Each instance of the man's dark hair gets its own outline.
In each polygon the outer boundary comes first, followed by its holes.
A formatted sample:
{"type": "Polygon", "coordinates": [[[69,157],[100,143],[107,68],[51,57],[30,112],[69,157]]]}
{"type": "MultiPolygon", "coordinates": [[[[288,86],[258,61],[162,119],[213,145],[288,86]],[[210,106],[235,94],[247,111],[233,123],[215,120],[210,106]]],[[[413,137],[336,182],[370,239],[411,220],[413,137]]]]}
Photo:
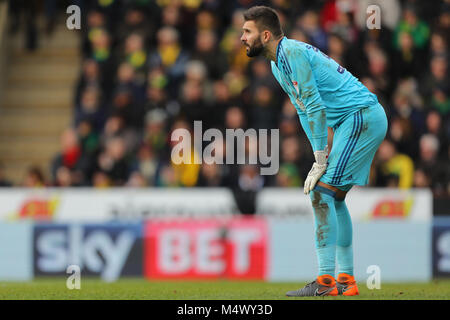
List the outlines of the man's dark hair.
{"type": "Polygon", "coordinates": [[[275,38],[279,38],[283,36],[283,32],[281,26],[280,21],[277,14],[275,10],[269,7],[265,6],[254,6],[245,11],[243,15],[246,22],[247,21],[254,21],[259,31],[268,30],[273,34],[275,38]]]}

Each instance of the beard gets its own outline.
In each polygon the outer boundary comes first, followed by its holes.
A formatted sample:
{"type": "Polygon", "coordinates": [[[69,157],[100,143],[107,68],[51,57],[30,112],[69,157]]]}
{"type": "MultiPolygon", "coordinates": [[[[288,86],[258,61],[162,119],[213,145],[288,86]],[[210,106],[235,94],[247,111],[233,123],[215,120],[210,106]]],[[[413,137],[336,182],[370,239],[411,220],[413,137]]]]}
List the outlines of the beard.
{"type": "Polygon", "coordinates": [[[246,53],[248,57],[255,57],[261,55],[264,50],[264,47],[260,39],[258,37],[257,39],[253,45],[248,47],[248,51],[246,53]]]}

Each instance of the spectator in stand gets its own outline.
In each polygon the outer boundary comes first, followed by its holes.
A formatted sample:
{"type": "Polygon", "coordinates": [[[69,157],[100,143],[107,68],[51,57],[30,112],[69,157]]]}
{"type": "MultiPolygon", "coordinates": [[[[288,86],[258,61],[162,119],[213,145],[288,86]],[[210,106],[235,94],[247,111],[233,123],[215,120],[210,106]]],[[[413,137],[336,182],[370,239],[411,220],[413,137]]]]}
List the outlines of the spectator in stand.
{"type": "MultiPolygon", "coordinates": [[[[131,77],[126,79],[129,82],[134,82],[134,85],[138,87],[143,87],[145,83],[146,79],[148,63],[147,60],[147,49],[144,44],[144,37],[140,34],[136,33],[132,33],[126,38],[122,54],[120,59],[122,63],[126,62],[126,66],[132,67],[134,72],[131,77]]],[[[119,76],[120,74],[120,68],[119,70],[119,76]]]]}
{"type": "Polygon", "coordinates": [[[281,167],[288,164],[292,165],[296,167],[300,175],[300,179],[306,177],[313,162],[311,158],[306,156],[309,152],[310,147],[306,139],[300,139],[295,136],[285,137],[281,142],[281,144],[280,151],[281,149],[280,159],[281,167]]]}
{"type": "Polygon", "coordinates": [[[86,120],[91,122],[93,126],[95,131],[100,131],[104,124],[107,114],[106,108],[102,105],[101,92],[97,86],[89,86],[82,91],[80,99],[80,103],[75,106],[75,126],[78,126],[80,122],[86,120]]]}
{"type": "Polygon", "coordinates": [[[157,108],[150,111],[146,114],[145,119],[145,125],[142,140],[144,144],[148,145],[152,152],[154,152],[156,157],[162,155],[166,153],[167,143],[170,138],[167,131],[168,119],[167,113],[162,109],[157,108]]]}
{"type": "Polygon", "coordinates": [[[216,17],[215,13],[209,10],[202,9],[197,12],[196,17],[196,30],[200,31],[207,30],[213,31],[218,29],[220,20],[216,17]]]}
{"type": "Polygon", "coordinates": [[[201,167],[197,184],[198,187],[223,187],[223,171],[222,166],[213,162],[210,164],[204,162],[201,167]]]}
{"type": "Polygon", "coordinates": [[[211,106],[213,110],[212,114],[210,115],[211,119],[211,123],[212,127],[220,129],[224,129],[225,117],[225,113],[228,107],[234,104],[236,102],[231,98],[231,94],[229,88],[223,80],[219,80],[214,82],[213,87],[213,94],[214,100],[211,106]]]}
{"type": "Polygon", "coordinates": [[[259,167],[255,165],[248,165],[241,165],[239,168],[239,174],[235,185],[232,186],[233,193],[238,207],[242,214],[251,214],[255,213],[256,209],[256,196],[257,192],[263,188],[265,183],[264,176],[259,175],[259,167]]]}
{"type": "Polygon", "coordinates": [[[171,157],[168,159],[163,159],[163,163],[157,179],[158,186],[173,186],[192,187],[197,184],[198,177],[200,168],[199,164],[195,163],[194,159],[199,159],[200,156],[194,148],[194,136],[192,128],[187,121],[180,119],[175,121],[171,128],[169,137],[173,137],[173,132],[179,128],[185,132],[189,132],[191,138],[189,140],[184,136],[178,140],[171,140],[171,157]],[[183,147],[182,151],[179,149],[183,147]]]}
{"type": "Polygon", "coordinates": [[[147,187],[147,182],[144,176],[138,171],[135,171],[131,173],[127,182],[125,185],[126,187],[137,188],[147,187]]]}
{"type": "Polygon", "coordinates": [[[365,70],[368,70],[362,73],[365,74],[371,78],[376,88],[377,92],[387,99],[390,99],[393,89],[392,75],[392,71],[389,73],[390,66],[387,54],[373,42],[368,42],[370,43],[366,43],[365,51],[367,59],[368,65],[365,66],[365,70]]]}
{"type": "Polygon", "coordinates": [[[89,162],[98,150],[100,141],[99,134],[95,132],[91,122],[88,120],[83,120],[77,125],[76,131],[78,136],[79,144],[81,148],[81,153],[87,157],[89,157],[89,162]]]}
{"type": "Polygon", "coordinates": [[[411,157],[416,157],[418,152],[415,142],[418,137],[414,135],[414,130],[412,122],[408,118],[396,117],[391,118],[391,123],[388,130],[388,136],[395,144],[399,152],[406,154],[411,157]]]}
{"type": "Polygon", "coordinates": [[[89,10],[86,15],[85,24],[81,29],[82,35],[82,52],[85,57],[91,56],[93,48],[92,47],[92,42],[93,36],[95,31],[102,28],[106,28],[106,18],[105,14],[98,10],[89,10]]]}
{"type": "Polygon", "coordinates": [[[284,164],[282,164],[278,173],[276,177],[276,186],[279,187],[283,187],[288,188],[292,187],[299,188],[303,185],[303,182],[300,176],[298,169],[295,165],[288,163],[284,164]]]}
{"type": "Polygon", "coordinates": [[[412,185],[416,188],[430,188],[431,186],[431,174],[430,172],[426,172],[426,170],[421,168],[417,168],[415,171],[414,176],[414,185],[412,185]]]}
{"type": "Polygon", "coordinates": [[[189,123],[193,125],[194,121],[207,120],[205,116],[208,112],[207,104],[204,98],[205,96],[205,88],[199,83],[195,81],[187,81],[183,83],[181,91],[181,95],[179,100],[181,105],[181,115],[187,119],[189,123]]]}
{"type": "Polygon", "coordinates": [[[346,67],[347,63],[346,59],[346,48],[348,47],[345,41],[340,35],[336,33],[333,33],[329,35],[328,40],[328,56],[333,59],[341,65],[345,67],[346,67]]]}
{"type": "Polygon", "coordinates": [[[126,153],[134,153],[139,145],[140,141],[140,136],[131,128],[127,127],[125,122],[121,115],[116,113],[111,115],[108,119],[100,136],[100,147],[105,148],[109,140],[118,137],[122,138],[125,142],[126,148],[126,153]]]}
{"type": "Polygon", "coordinates": [[[410,122],[415,129],[416,136],[423,132],[424,128],[424,115],[422,110],[423,106],[422,98],[417,92],[418,90],[416,81],[412,78],[410,78],[399,82],[399,83],[393,97],[393,108],[389,111],[390,118],[397,117],[404,119],[404,121],[410,122]]]}
{"type": "Polygon", "coordinates": [[[179,117],[180,109],[180,105],[176,98],[170,95],[168,90],[169,80],[163,69],[159,67],[154,69],[149,72],[144,105],[144,110],[145,114],[155,109],[160,109],[166,113],[167,117],[174,118],[179,117]]]}
{"type": "Polygon", "coordinates": [[[236,39],[240,36],[243,25],[245,21],[243,15],[244,9],[237,9],[232,13],[230,23],[225,29],[223,34],[222,39],[219,45],[222,50],[227,54],[233,50],[236,39]]]}
{"type": "Polygon", "coordinates": [[[320,49],[322,51],[327,53],[328,45],[327,35],[321,27],[319,23],[319,17],[317,12],[312,10],[307,10],[297,19],[296,23],[296,27],[303,32],[310,41],[309,43],[320,49]]]}
{"type": "Polygon", "coordinates": [[[271,66],[262,58],[256,58],[251,61],[249,66],[250,68],[250,77],[252,78],[252,82],[249,85],[250,90],[254,90],[254,88],[260,85],[265,85],[269,86],[273,91],[277,90],[279,86],[272,74],[271,70],[271,66]]]}
{"type": "Polygon", "coordinates": [[[56,179],[54,183],[54,186],[59,187],[72,187],[73,185],[72,173],[71,173],[70,169],[64,166],[61,166],[57,169],[56,174],[56,179]]]}
{"type": "Polygon", "coordinates": [[[110,107],[109,105],[111,114],[117,114],[123,119],[125,127],[129,127],[134,128],[138,126],[139,117],[136,113],[135,103],[133,93],[128,88],[124,87],[120,87],[113,93],[112,100],[110,107]]]}
{"type": "Polygon", "coordinates": [[[195,49],[192,55],[191,60],[199,60],[203,62],[212,80],[217,80],[223,77],[224,73],[228,70],[228,64],[226,55],[223,53],[217,45],[217,37],[214,31],[210,30],[199,30],[196,36],[195,49]]]}
{"type": "Polygon", "coordinates": [[[430,35],[430,29],[428,25],[425,21],[421,20],[417,14],[417,10],[413,6],[408,4],[404,8],[401,19],[395,29],[394,40],[394,47],[400,50],[402,43],[402,34],[405,33],[409,34],[411,37],[413,46],[420,50],[424,50],[428,42],[430,35]]]}
{"type": "Polygon", "coordinates": [[[243,109],[237,106],[231,106],[231,107],[227,109],[225,116],[225,128],[230,129],[237,129],[241,128],[245,130],[246,129],[248,124],[247,122],[247,118],[243,109]]]}
{"type": "MultiPolygon", "coordinates": [[[[114,75],[116,66],[116,61],[117,59],[114,54],[111,42],[112,42],[111,36],[105,28],[93,28],[89,35],[89,44],[91,48],[88,53],[85,57],[94,59],[99,65],[102,74],[107,81],[113,79],[114,79],[114,75]]],[[[110,84],[108,82],[105,87],[109,88],[110,84]]]]}
{"type": "Polygon", "coordinates": [[[432,187],[436,194],[441,194],[446,192],[446,184],[449,182],[445,180],[448,176],[448,172],[445,171],[448,170],[448,163],[442,163],[439,158],[440,143],[438,139],[435,135],[431,134],[424,134],[419,141],[419,146],[420,150],[418,162],[418,167],[422,168],[425,172],[429,172],[431,180],[432,187]]]}
{"type": "Polygon", "coordinates": [[[446,0],[442,2],[441,1],[440,15],[439,13],[437,25],[436,27],[445,30],[449,30],[450,28],[450,3],[446,0]]]}
{"type": "Polygon", "coordinates": [[[32,188],[38,188],[45,187],[46,185],[44,174],[40,168],[36,166],[31,166],[28,170],[24,178],[22,185],[23,187],[32,188]]]}
{"type": "Polygon", "coordinates": [[[143,144],[139,148],[136,159],[132,167],[133,172],[138,172],[145,182],[145,185],[150,186],[155,186],[155,178],[157,170],[159,163],[158,164],[157,154],[152,150],[151,146],[143,144]]]}
{"type": "MultiPolygon", "coordinates": [[[[96,165],[97,169],[96,172],[100,171],[107,175],[110,185],[117,186],[124,185],[128,179],[130,172],[130,166],[125,141],[122,137],[118,136],[112,138],[107,141],[104,148],[98,156],[96,165]]],[[[94,178],[95,181],[95,175],[94,178]]]]}
{"type": "Polygon", "coordinates": [[[220,44],[221,47],[227,56],[228,62],[230,69],[235,69],[240,70],[245,69],[249,62],[249,60],[246,54],[245,48],[242,44],[239,38],[242,32],[242,25],[244,24],[243,11],[239,9],[234,12],[232,18],[232,24],[227,28],[220,44]]]}
{"type": "MultiPolygon", "coordinates": [[[[392,32],[389,28],[373,29],[369,29],[365,27],[361,32],[357,42],[350,44],[347,50],[347,61],[352,63],[347,63],[346,68],[353,74],[358,77],[369,74],[366,71],[366,66],[368,65],[370,52],[380,50],[385,56],[386,60],[389,61],[393,55],[394,51],[391,45],[392,37],[392,32]]],[[[390,81],[392,82],[392,71],[388,75],[390,81]]]]}
{"type": "Polygon", "coordinates": [[[108,175],[105,173],[101,171],[96,171],[93,176],[92,183],[93,187],[98,188],[107,188],[112,186],[111,181],[108,175]]]}
{"type": "MultiPolygon", "coordinates": [[[[426,132],[433,135],[437,137],[440,143],[441,147],[438,154],[439,158],[445,159],[447,151],[445,147],[449,145],[449,139],[448,132],[446,132],[443,122],[443,117],[438,111],[432,110],[426,115],[426,132]]],[[[447,129],[450,123],[447,120],[447,129]]]]}
{"type": "Polygon", "coordinates": [[[212,94],[212,82],[209,77],[208,70],[206,66],[202,61],[198,60],[190,60],[186,65],[185,71],[184,84],[188,82],[197,84],[201,86],[204,93],[203,98],[206,101],[210,101],[213,99],[212,94]]]}
{"type": "Polygon", "coordinates": [[[250,117],[255,129],[269,129],[277,127],[276,119],[279,111],[277,98],[275,97],[273,92],[269,86],[262,84],[255,88],[253,93],[251,105],[250,117]]]}
{"type": "Polygon", "coordinates": [[[156,179],[156,186],[159,187],[179,187],[181,186],[178,178],[173,167],[169,164],[165,163],[161,167],[158,171],[159,171],[156,179]]]}
{"type": "Polygon", "coordinates": [[[121,114],[125,121],[127,126],[137,130],[142,127],[144,114],[145,92],[145,86],[143,81],[139,79],[133,66],[125,62],[120,65],[118,69],[115,89],[112,94],[112,110],[109,112],[121,114]]]}
{"type": "Polygon", "coordinates": [[[157,33],[157,47],[150,51],[148,60],[149,62],[149,67],[152,69],[156,67],[162,67],[169,78],[169,82],[171,90],[170,94],[176,95],[179,84],[184,74],[185,67],[189,57],[188,52],[180,45],[178,32],[173,27],[162,27],[157,33]]]}
{"type": "Polygon", "coordinates": [[[288,33],[288,38],[303,42],[308,43],[310,43],[311,42],[305,33],[301,28],[295,27],[290,31],[289,35],[288,33]]]}
{"type": "Polygon", "coordinates": [[[135,67],[131,64],[127,62],[124,62],[119,65],[116,78],[117,80],[116,84],[116,88],[124,88],[129,89],[132,93],[134,99],[139,103],[143,103],[144,97],[144,93],[145,83],[146,79],[140,79],[135,67]]]}
{"type": "Polygon", "coordinates": [[[233,67],[225,74],[223,79],[230,91],[232,98],[235,99],[241,98],[246,99],[243,95],[243,91],[248,88],[249,83],[249,79],[247,75],[244,71],[245,70],[238,67],[233,67]]]}
{"type": "Polygon", "coordinates": [[[352,44],[356,42],[359,36],[359,32],[355,24],[351,4],[347,1],[339,1],[337,7],[337,19],[331,27],[329,31],[331,33],[339,35],[342,39],[348,43],[352,44]]]}
{"type": "Polygon", "coordinates": [[[421,92],[429,107],[436,109],[443,115],[449,114],[450,108],[448,94],[450,88],[448,70],[448,62],[446,56],[440,55],[436,55],[431,58],[430,65],[430,72],[422,79],[421,92]]]}
{"type": "MultiPolygon", "coordinates": [[[[189,45],[185,39],[188,38],[185,32],[189,32],[189,28],[185,28],[183,21],[185,17],[182,12],[182,8],[179,3],[173,2],[171,3],[169,2],[161,8],[161,14],[159,18],[160,22],[159,25],[173,28],[181,35],[180,38],[182,42],[182,46],[185,47],[189,45]]],[[[157,4],[160,6],[162,4],[157,4]]]]}
{"type": "Polygon", "coordinates": [[[398,38],[399,48],[394,53],[392,66],[395,77],[398,80],[406,78],[411,77],[411,76],[416,78],[422,74],[422,56],[417,48],[416,48],[411,34],[405,31],[400,31],[397,36],[398,38]]]}
{"type": "Polygon", "coordinates": [[[413,186],[414,170],[414,164],[411,158],[404,154],[398,153],[395,144],[389,140],[384,140],[378,149],[375,165],[377,170],[376,177],[377,180],[376,185],[378,186],[391,187],[403,189],[408,189],[413,186]]]}
{"type": "Polygon", "coordinates": [[[279,125],[280,134],[282,138],[293,136],[300,136],[298,135],[304,136],[304,132],[300,127],[297,111],[291,102],[289,98],[285,98],[285,100],[280,114],[279,125]]]}
{"type": "MultiPolygon", "coordinates": [[[[223,135],[226,129],[231,129],[235,130],[240,128],[246,131],[248,123],[248,118],[243,109],[239,106],[233,105],[226,110],[224,127],[223,135]]],[[[236,186],[237,184],[237,180],[239,175],[240,167],[237,163],[237,147],[235,142],[233,150],[231,145],[227,145],[225,140],[223,143],[224,152],[223,156],[224,160],[227,157],[227,153],[231,153],[234,155],[233,160],[233,164],[227,165],[224,169],[224,184],[229,187],[236,186]]]]}
{"type": "Polygon", "coordinates": [[[373,94],[377,95],[378,100],[380,103],[385,109],[385,110],[386,114],[390,114],[389,110],[386,110],[389,106],[390,102],[387,96],[379,90],[378,91],[378,87],[376,84],[374,79],[368,76],[361,78],[361,80],[362,84],[366,86],[370,92],[375,93],[373,94]]]}
{"type": "Polygon", "coordinates": [[[435,56],[448,56],[448,43],[447,38],[448,36],[446,35],[444,30],[436,30],[432,32],[430,40],[430,58],[434,57],[435,56]]]}
{"type": "Polygon", "coordinates": [[[75,106],[80,104],[82,92],[89,87],[96,87],[100,88],[102,95],[103,95],[105,89],[101,78],[102,76],[100,72],[99,66],[97,62],[93,59],[84,59],[82,67],[82,72],[79,79],[76,87],[75,96],[75,106]]]}
{"type": "Polygon", "coordinates": [[[155,24],[156,20],[152,13],[157,12],[154,4],[151,2],[144,5],[133,4],[128,7],[125,12],[123,22],[124,23],[120,24],[117,30],[117,41],[122,44],[128,36],[132,34],[138,34],[142,35],[144,43],[152,43],[154,40],[154,35],[156,31],[156,26],[155,24]]]}
{"type": "Polygon", "coordinates": [[[54,157],[51,166],[51,179],[54,185],[58,183],[57,173],[59,168],[64,167],[70,170],[73,176],[71,179],[71,184],[76,185],[82,185],[85,181],[85,175],[89,160],[82,152],[79,139],[76,130],[69,128],[62,133],[60,140],[61,146],[61,152],[54,157]]]}

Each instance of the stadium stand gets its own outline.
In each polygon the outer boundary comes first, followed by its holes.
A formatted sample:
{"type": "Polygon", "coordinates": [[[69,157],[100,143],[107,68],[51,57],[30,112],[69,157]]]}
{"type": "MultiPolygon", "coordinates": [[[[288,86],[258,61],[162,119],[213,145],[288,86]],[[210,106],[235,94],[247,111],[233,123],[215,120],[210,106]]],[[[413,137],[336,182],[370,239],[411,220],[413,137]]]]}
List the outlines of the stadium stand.
{"type": "MultiPolygon", "coordinates": [[[[450,192],[450,111],[448,70],[450,1],[378,1],[383,13],[381,29],[368,30],[365,25],[366,12],[361,9],[367,1],[243,1],[169,1],[161,0],[97,1],[81,1],[83,16],[81,32],[66,32],[63,41],[55,30],[48,43],[63,43],[73,49],[75,35],[82,37],[78,47],[81,56],[54,46],[43,52],[14,54],[12,67],[24,70],[6,84],[8,93],[3,112],[11,118],[1,117],[2,124],[13,123],[18,125],[3,127],[0,158],[8,170],[22,161],[13,155],[27,150],[37,158],[26,157],[44,168],[50,166],[49,174],[43,173],[41,184],[52,186],[107,186],[161,187],[225,186],[242,193],[255,192],[266,186],[300,187],[312,162],[310,147],[301,129],[294,109],[272,76],[269,64],[260,58],[250,62],[239,39],[243,22],[242,10],[256,4],[266,4],[278,10],[287,36],[315,45],[358,77],[379,99],[388,114],[389,126],[388,134],[374,161],[371,180],[371,186],[392,186],[401,188],[430,187],[436,197],[448,196],[450,192]],[[280,170],[276,176],[260,176],[253,165],[174,165],[170,160],[170,134],[176,127],[192,130],[193,120],[202,120],[204,129],[209,128],[280,128],[280,170]],[[74,67],[80,72],[76,85],[68,93],[74,67]],[[39,90],[33,74],[44,74],[46,81],[39,80],[39,90]],[[14,147],[5,141],[5,134],[14,135],[14,147]],[[70,107],[73,115],[70,125],[64,125],[70,107]],[[27,143],[21,142],[21,136],[34,136],[27,143]],[[47,143],[39,144],[33,142],[43,140],[45,134],[47,143]],[[45,163],[49,153],[53,153],[52,160],[45,163]],[[14,107],[8,100],[21,104],[14,107]],[[79,62],[65,63],[69,58],[79,62]],[[23,96],[23,88],[31,89],[23,96]]],[[[18,180],[14,174],[14,183],[29,185],[28,179],[18,180]]]]}

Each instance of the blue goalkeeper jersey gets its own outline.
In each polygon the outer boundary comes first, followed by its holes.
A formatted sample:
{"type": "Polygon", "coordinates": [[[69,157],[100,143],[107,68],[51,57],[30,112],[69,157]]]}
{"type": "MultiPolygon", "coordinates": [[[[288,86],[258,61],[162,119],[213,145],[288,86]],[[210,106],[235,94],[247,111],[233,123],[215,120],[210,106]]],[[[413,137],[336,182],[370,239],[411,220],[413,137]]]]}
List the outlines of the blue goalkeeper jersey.
{"type": "Polygon", "coordinates": [[[278,44],[276,55],[276,62],[272,61],[271,66],[273,74],[283,89],[289,96],[298,113],[302,126],[310,141],[314,151],[324,149],[327,143],[327,127],[335,128],[348,116],[363,108],[378,105],[378,98],[366,88],[358,79],[332,59],[313,46],[303,42],[284,37],[278,44]]]}

